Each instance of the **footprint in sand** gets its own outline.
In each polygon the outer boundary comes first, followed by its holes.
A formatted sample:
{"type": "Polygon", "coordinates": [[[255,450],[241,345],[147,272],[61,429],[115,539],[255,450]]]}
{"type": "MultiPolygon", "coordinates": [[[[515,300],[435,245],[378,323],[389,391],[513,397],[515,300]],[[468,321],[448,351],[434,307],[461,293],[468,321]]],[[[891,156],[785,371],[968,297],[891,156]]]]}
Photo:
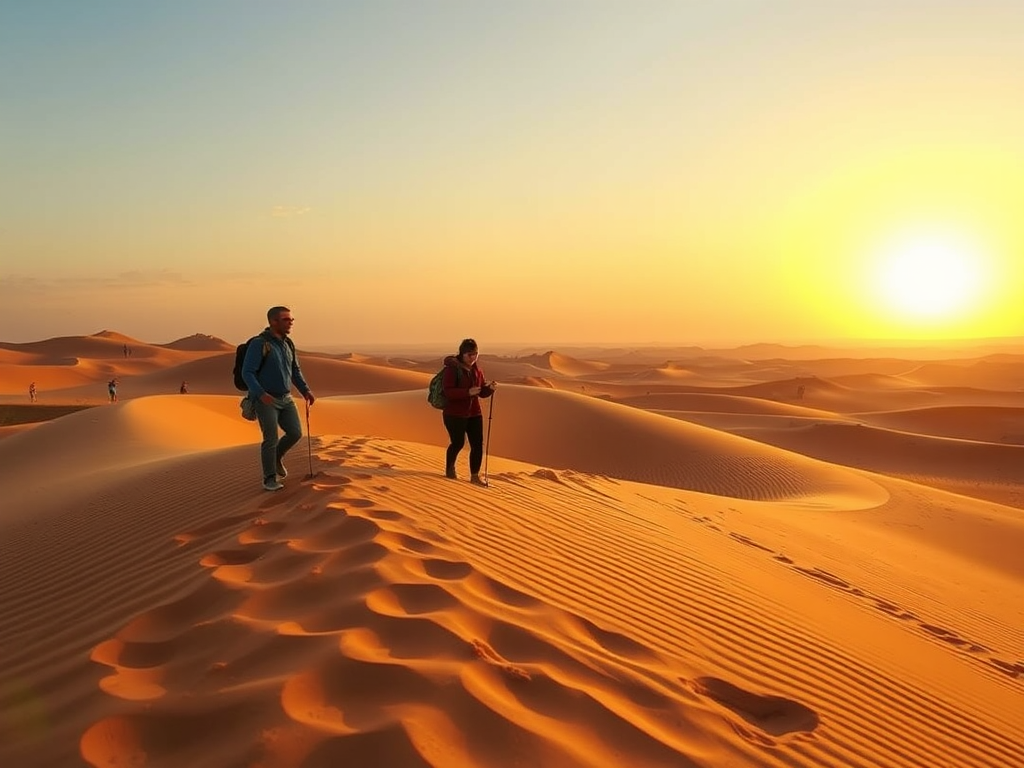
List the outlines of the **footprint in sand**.
{"type": "Polygon", "coordinates": [[[578,617],[578,619],[592,639],[606,650],[622,658],[637,661],[650,662],[656,660],[657,656],[645,646],[635,641],[631,638],[621,633],[603,629],[585,618],[578,617]]]}
{"type": "Polygon", "coordinates": [[[370,510],[365,514],[370,518],[378,520],[395,521],[402,519],[403,516],[399,513],[395,511],[385,510],[370,510]]]}
{"type": "Polygon", "coordinates": [[[561,483],[562,481],[556,472],[550,469],[540,468],[531,473],[531,476],[540,479],[548,480],[554,482],[561,483]]]}
{"type": "Polygon", "coordinates": [[[926,632],[948,643],[959,646],[968,645],[967,641],[959,637],[955,632],[930,624],[922,623],[918,625],[926,632]]]}
{"type": "Polygon", "coordinates": [[[770,548],[763,545],[743,535],[731,531],[728,536],[746,545],[763,551],[772,552],[770,548]]]}
{"type": "Polygon", "coordinates": [[[189,531],[184,532],[175,536],[174,539],[180,545],[184,545],[211,534],[220,532],[242,523],[250,522],[253,516],[250,514],[242,514],[220,518],[209,522],[189,531]]]}
{"type": "Polygon", "coordinates": [[[701,677],[694,680],[694,690],[699,694],[710,698],[733,712],[747,722],[765,733],[778,737],[793,733],[810,732],[816,729],[820,722],[818,714],[808,707],[796,701],[779,696],[758,694],[750,692],[719,678],[709,677],[701,677]]]}
{"type": "Polygon", "coordinates": [[[346,476],[336,475],[325,473],[318,473],[315,481],[314,486],[317,490],[351,484],[352,480],[346,476]]]}
{"type": "Polygon", "coordinates": [[[245,565],[251,563],[259,558],[273,547],[273,543],[267,542],[263,542],[243,548],[226,549],[210,552],[203,556],[200,561],[201,565],[213,568],[224,566],[245,565]]]}
{"type": "Polygon", "coordinates": [[[356,508],[365,508],[374,506],[374,502],[370,500],[361,498],[354,498],[350,499],[346,498],[341,502],[344,506],[356,508]]]}
{"type": "Polygon", "coordinates": [[[875,598],[875,607],[879,610],[901,620],[914,620],[918,617],[911,612],[903,610],[900,606],[885,600],[875,598]]]}
{"type": "Polygon", "coordinates": [[[990,663],[998,669],[1013,678],[1017,678],[1024,677],[1024,662],[1011,663],[1003,661],[999,659],[990,659],[990,663]]]}
{"type": "Polygon", "coordinates": [[[468,577],[473,571],[472,566],[468,563],[461,561],[451,561],[434,558],[423,560],[423,566],[425,573],[434,579],[450,581],[459,580],[468,577]]]}
{"type": "Polygon", "coordinates": [[[795,567],[796,570],[806,575],[821,581],[831,586],[837,587],[846,591],[851,591],[851,585],[844,580],[820,568],[811,568],[795,567]]]}
{"type": "Polygon", "coordinates": [[[486,662],[498,668],[507,676],[515,680],[530,681],[532,676],[524,669],[508,662],[483,641],[475,639],[471,641],[471,645],[476,656],[486,662]]]}

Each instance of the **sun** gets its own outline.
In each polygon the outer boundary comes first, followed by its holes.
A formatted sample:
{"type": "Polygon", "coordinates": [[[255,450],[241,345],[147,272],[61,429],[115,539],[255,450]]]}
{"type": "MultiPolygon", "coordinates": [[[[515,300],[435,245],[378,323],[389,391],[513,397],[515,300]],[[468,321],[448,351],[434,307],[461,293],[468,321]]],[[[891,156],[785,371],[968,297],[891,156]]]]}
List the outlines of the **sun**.
{"type": "Polygon", "coordinates": [[[893,310],[906,317],[922,319],[950,319],[975,307],[979,301],[984,275],[983,261],[977,247],[961,234],[937,233],[916,233],[895,238],[880,250],[877,263],[877,281],[882,300],[893,310]]]}

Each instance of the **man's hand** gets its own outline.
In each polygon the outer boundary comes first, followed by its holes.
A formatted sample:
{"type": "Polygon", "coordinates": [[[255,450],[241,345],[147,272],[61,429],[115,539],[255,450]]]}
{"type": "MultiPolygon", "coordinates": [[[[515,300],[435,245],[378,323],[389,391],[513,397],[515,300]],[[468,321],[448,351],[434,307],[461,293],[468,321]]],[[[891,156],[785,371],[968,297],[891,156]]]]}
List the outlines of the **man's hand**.
{"type": "Polygon", "coordinates": [[[316,399],[312,392],[310,391],[302,394],[308,405],[312,406],[316,399]]]}
{"type": "Polygon", "coordinates": [[[268,393],[264,393],[259,399],[262,403],[267,404],[273,404],[274,400],[273,396],[269,395],[268,393]]]}

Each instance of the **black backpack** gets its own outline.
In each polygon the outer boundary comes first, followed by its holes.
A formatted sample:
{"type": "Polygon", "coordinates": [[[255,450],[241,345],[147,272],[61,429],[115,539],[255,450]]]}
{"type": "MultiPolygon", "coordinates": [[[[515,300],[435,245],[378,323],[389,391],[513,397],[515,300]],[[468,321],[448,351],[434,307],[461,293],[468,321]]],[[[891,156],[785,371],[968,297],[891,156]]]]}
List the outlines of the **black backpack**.
{"type": "MultiPolygon", "coordinates": [[[[270,341],[265,333],[262,333],[257,336],[251,338],[244,343],[240,344],[236,347],[234,367],[233,369],[234,385],[240,391],[248,391],[248,388],[242,376],[242,368],[249,344],[258,339],[263,339],[263,350],[261,362],[257,369],[257,376],[270,350],[270,341]]],[[[294,360],[295,352],[294,344],[290,338],[286,336],[285,340],[291,349],[294,360]]]]}

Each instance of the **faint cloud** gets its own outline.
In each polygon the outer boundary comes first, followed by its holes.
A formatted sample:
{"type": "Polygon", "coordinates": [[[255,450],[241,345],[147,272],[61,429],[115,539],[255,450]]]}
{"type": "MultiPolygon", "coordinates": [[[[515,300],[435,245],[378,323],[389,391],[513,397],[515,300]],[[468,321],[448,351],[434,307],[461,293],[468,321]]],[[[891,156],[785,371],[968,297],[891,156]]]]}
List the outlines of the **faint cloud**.
{"type": "Polygon", "coordinates": [[[275,205],[271,211],[271,216],[279,218],[301,216],[306,214],[311,211],[311,207],[280,205],[275,205]]]}
{"type": "Polygon", "coordinates": [[[153,271],[132,270],[111,275],[86,276],[78,275],[43,277],[19,275],[5,275],[0,278],[0,292],[15,294],[35,294],[69,292],[171,287],[190,287],[198,284],[180,273],[165,270],[153,271]]]}
{"type": "Polygon", "coordinates": [[[112,287],[159,287],[171,285],[180,286],[194,285],[195,281],[187,278],[180,273],[165,270],[155,271],[144,271],[135,270],[120,273],[106,281],[112,287]]]}

